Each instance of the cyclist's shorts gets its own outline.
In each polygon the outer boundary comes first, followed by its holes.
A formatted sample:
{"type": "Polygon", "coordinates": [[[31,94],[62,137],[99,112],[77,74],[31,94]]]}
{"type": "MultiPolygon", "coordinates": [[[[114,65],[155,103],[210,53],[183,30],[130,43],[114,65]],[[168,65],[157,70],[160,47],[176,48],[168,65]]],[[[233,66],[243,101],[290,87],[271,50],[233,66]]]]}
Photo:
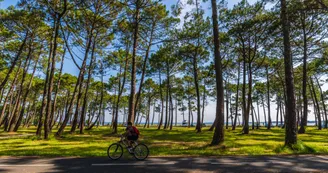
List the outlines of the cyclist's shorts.
{"type": "Polygon", "coordinates": [[[138,135],[131,135],[133,136],[128,136],[127,139],[132,141],[136,141],[138,139],[138,135]]]}

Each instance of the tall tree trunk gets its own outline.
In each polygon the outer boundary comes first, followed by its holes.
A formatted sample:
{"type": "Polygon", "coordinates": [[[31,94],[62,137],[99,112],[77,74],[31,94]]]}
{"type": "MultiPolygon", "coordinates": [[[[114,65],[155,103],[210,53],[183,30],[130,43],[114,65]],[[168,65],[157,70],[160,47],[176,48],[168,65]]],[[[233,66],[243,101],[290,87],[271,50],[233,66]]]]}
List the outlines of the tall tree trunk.
{"type": "MultiPolygon", "coordinates": [[[[156,20],[153,20],[151,29],[149,42],[147,48],[145,56],[143,63],[142,69],[142,73],[140,81],[139,88],[138,92],[136,96],[136,99],[134,107],[135,111],[137,108],[138,103],[139,105],[140,94],[142,90],[143,85],[146,71],[147,63],[153,40],[153,35],[155,31],[156,24],[156,20]]],[[[136,116],[135,114],[134,116],[136,116]]]]}
{"type": "Polygon", "coordinates": [[[65,5],[64,12],[57,16],[55,23],[54,36],[54,41],[53,45],[51,63],[51,67],[49,76],[47,96],[47,103],[45,116],[44,127],[44,139],[48,139],[48,137],[50,130],[50,120],[51,108],[52,104],[51,103],[52,99],[52,95],[54,79],[55,63],[57,62],[55,61],[57,50],[57,45],[58,47],[57,41],[59,33],[59,28],[61,20],[61,18],[65,12],[66,10],[67,0],[64,1],[65,5]]]}
{"type": "Polygon", "coordinates": [[[286,126],[286,130],[285,145],[291,147],[292,145],[297,143],[297,130],[296,121],[295,100],[295,89],[294,84],[293,69],[291,49],[290,42],[290,33],[289,29],[290,23],[288,17],[286,0],[280,0],[281,4],[281,18],[283,34],[284,46],[284,54],[285,74],[285,78],[287,93],[287,104],[286,106],[288,107],[285,121],[286,126]]]}
{"type": "Polygon", "coordinates": [[[4,102],[1,112],[0,119],[0,123],[1,123],[0,125],[2,125],[2,120],[4,117],[7,105],[8,105],[7,103],[9,98],[13,95],[14,85],[15,87],[18,77],[19,73],[19,69],[21,68],[22,61],[20,61],[18,65],[18,68],[16,72],[13,80],[9,89],[9,91],[8,91],[5,99],[4,102]]]}
{"type": "Polygon", "coordinates": [[[304,134],[305,132],[305,128],[307,125],[308,111],[307,113],[308,108],[308,104],[307,93],[306,89],[307,89],[307,50],[307,40],[305,18],[305,12],[302,12],[301,17],[302,26],[303,36],[303,74],[302,87],[303,105],[304,115],[302,119],[301,120],[301,126],[298,132],[300,134],[304,134]]]}
{"type": "MultiPolygon", "coordinates": [[[[258,113],[258,119],[257,128],[258,130],[261,123],[260,115],[260,111],[259,107],[258,98],[256,102],[257,106],[257,113],[258,111],[257,115],[258,113]]],[[[265,118],[265,114],[264,117],[265,118]]],[[[265,120],[265,121],[266,121],[267,120],[265,120]]]]}
{"type": "MultiPolygon", "coordinates": [[[[203,127],[204,121],[205,108],[206,100],[206,92],[205,79],[204,80],[204,87],[203,96],[202,111],[202,119],[201,123],[203,124],[201,124],[203,127]]],[[[177,107],[176,108],[177,110],[177,107]]]]}
{"type": "Polygon", "coordinates": [[[135,103],[135,99],[136,81],[136,57],[138,42],[139,27],[140,9],[140,4],[141,4],[140,0],[136,0],[135,5],[136,3],[136,8],[134,28],[134,33],[133,48],[132,61],[131,80],[131,91],[129,99],[129,108],[128,121],[133,123],[135,118],[134,115],[135,115],[135,111],[134,107],[135,103]]]}
{"type": "MultiPolygon", "coordinates": [[[[128,65],[129,47],[130,47],[128,43],[126,49],[125,62],[123,75],[123,79],[122,84],[123,85],[119,86],[119,90],[117,98],[116,105],[115,109],[116,109],[115,113],[115,117],[113,125],[114,131],[113,133],[117,133],[118,114],[119,104],[120,104],[121,96],[122,96],[125,85],[126,78],[128,65]]],[[[124,124],[124,120],[123,118],[123,122],[124,124]]]]}
{"type": "Polygon", "coordinates": [[[57,81],[55,93],[51,109],[50,120],[51,120],[50,129],[51,132],[53,124],[55,124],[56,121],[53,122],[52,120],[53,120],[56,109],[57,101],[58,92],[60,87],[61,81],[60,83],[63,68],[64,62],[66,52],[66,48],[65,46],[63,53],[61,61],[60,69],[57,81]]]}
{"type": "Polygon", "coordinates": [[[228,92],[228,87],[227,83],[229,82],[225,81],[226,95],[226,129],[228,129],[228,124],[229,126],[228,122],[229,123],[228,119],[229,121],[229,108],[228,110],[229,105],[228,92]]]}
{"type": "MultiPolygon", "coordinates": [[[[79,79],[80,79],[78,91],[77,89],[77,93],[78,92],[76,104],[76,108],[73,119],[72,126],[70,132],[70,133],[74,133],[76,129],[78,122],[78,118],[80,106],[80,104],[82,96],[82,90],[84,78],[86,62],[82,65],[80,72],[79,79]]],[[[89,36],[88,34],[88,39],[86,45],[85,55],[84,60],[86,61],[88,59],[88,55],[91,47],[93,35],[92,36],[93,27],[93,25],[90,32],[89,36]]],[[[94,42],[93,45],[95,44],[94,42]]]]}
{"type": "Polygon", "coordinates": [[[221,62],[220,47],[219,28],[218,30],[217,9],[216,0],[211,0],[212,4],[212,13],[214,41],[214,48],[215,60],[214,58],[215,66],[216,78],[217,98],[216,113],[217,121],[216,125],[215,130],[211,144],[213,145],[217,145],[223,142],[224,140],[224,105],[223,82],[222,73],[221,62]]]}
{"type": "Polygon", "coordinates": [[[247,109],[246,104],[246,56],[244,52],[245,52],[243,47],[243,77],[242,94],[242,111],[243,117],[242,115],[243,119],[243,133],[245,133],[245,132],[248,128],[248,123],[246,123],[246,114],[247,110],[245,109],[247,109]],[[247,124],[247,129],[246,127],[247,124]]]}
{"type": "Polygon", "coordinates": [[[158,127],[158,131],[161,127],[163,122],[163,118],[164,102],[163,96],[162,85],[161,75],[161,71],[159,68],[159,88],[160,92],[161,106],[160,114],[161,114],[158,127]]]}
{"type": "Polygon", "coordinates": [[[199,134],[201,131],[201,114],[200,107],[201,109],[200,98],[199,88],[198,77],[198,73],[197,58],[195,55],[193,58],[193,68],[194,80],[196,93],[197,101],[197,118],[196,129],[199,134]]]}
{"type": "Polygon", "coordinates": [[[104,77],[103,70],[103,64],[101,63],[100,71],[101,73],[101,82],[102,86],[101,91],[101,96],[100,101],[98,114],[96,119],[94,123],[85,130],[91,130],[96,124],[97,122],[99,125],[99,121],[101,114],[101,112],[103,108],[103,104],[104,92],[104,88],[103,75],[104,77]]]}
{"type": "Polygon", "coordinates": [[[156,100],[155,99],[153,106],[153,112],[151,113],[153,113],[151,126],[153,126],[155,115],[155,109],[156,105],[154,104],[156,104],[156,100]]]}
{"type": "MultiPolygon", "coordinates": [[[[248,67],[248,91],[247,102],[247,106],[245,110],[247,112],[244,112],[245,116],[243,117],[245,118],[244,123],[243,133],[245,134],[249,134],[249,118],[251,106],[252,95],[251,97],[252,89],[252,73],[251,68],[252,70],[251,63],[252,62],[249,62],[248,67]]],[[[252,118],[253,122],[254,122],[253,116],[252,118]]]]}
{"type": "Polygon", "coordinates": [[[54,28],[51,31],[50,44],[47,66],[45,82],[43,90],[42,103],[41,107],[40,112],[38,123],[37,131],[36,132],[36,136],[41,137],[41,133],[43,124],[43,116],[46,110],[47,99],[48,85],[49,79],[49,75],[51,63],[51,58],[53,46],[54,28]]]}
{"type": "Polygon", "coordinates": [[[165,112],[166,110],[165,121],[164,128],[165,130],[168,126],[169,122],[169,116],[168,118],[169,114],[168,116],[169,112],[168,113],[169,109],[169,91],[170,83],[168,82],[170,82],[169,78],[170,80],[170,76],[169,72],[170,70],[168,61],[166,61],[166,74],[167,78],[166,93],[166,108],[165,112]]]}
{"type": "Polygon", "coordinates": [[[23,118],[25,110],[25,108],[27,97],[31,88],[32,84],[32,83],[36,69],[41,53],[42,48],[41,47],[40,54],[39,53],[38,57],[35,61],[35,65],[34,65],[31,77],[27,88],[25,94],[23,98],[23,102],[21,111],[19,117],[15,126],[14,131],[16,132],[21,124],[21,122],[23,118]]]}
{"type": "Polygon", "coordinates": [[[16,103],[14,107],[13,112],[11,119],[11,121],[9,123],[9,127],[8,131],[11,132],[13,132],[14,131],[18,116],[20,108],[21,97],[23,93],[24,89],[24,84],[26,76],[28,72],[28,67],[30,66],[31,60],[32,49],[31,45],[32,39],[29,45],[27,58],[26,58],[23,69],[24,69],[23,74],[20,85],[18,92],[17,99],[16,103]]]}
{"type": "Polygon", "coordinates": [[[88,105],[88,95],[89,87],[92,76],[93,66],[95,62],[95,58],[94,54],[95,50],[97,35],[96,33],[96,37],[95,35],[92,45],[91,59],[90,61],[88,73],[88,78],[86,84],[86,88],[85,90],[83,103],[81,115],[80,126],[80,134],[83,134],[84,127],[85,123],[85,119],[88,105]]]}
{"type": "Polygon", "coordinates": [[[238,102],[239,98],[239,93],[240,77],[240,61],[238,61],[238,70],[237,85],[236,95],[235,110],[235,116],[233,125],[232,130],[235,130],[238,116],[238,106],[239,100],[238,102]]]}
{"type": "Polygon", "coordinates": [[[277,100],[277,109],[276,122],[276,127],[278,127],[278,120],[280,108],[280,104],[281,105],[279,100],[280,98],[277,100]]]}
{"type": "Polygon", "coordinates": [[[317,77],[315,76],[318,87],[319,87],[321,100],[324,111],[324,113],[325,123],[324,128],[327,128],[328,125],[327,114],[325,102],[325,100],[322,90],[321,86],[317,77]]]}
{"type": "Polygon", "coordinates": [[[170,123],[170,130],[172,130],[173,122],[173,108],[174,110],[173,106],[172,95],[171,87],[169,84],[169,96],[170,110],[171,114],[170,112],[171,116],[170,123]]]}
{"type": "Polygon", "coordinates": [[[315,102],[317,111],[318,119],[318,130],[322,130],[322,123],[321,114],[320,107],[318,102],[317,95],[315,91],[313,80],[311,77],[310,80],[312,88],[313,95],[315,102]]]}
{"type": "MultiPolygon", "coordinates": [[[[264,96],[261,97],[262,101],[262,103],[264,118],[264,126],[267,126],[266,111],[265,108],[264,96]]],[[[260,115],[259,111],[258,112],[260,115]]]]}
{"type": "MultiPolygon", "coordinates": [[[[270,96],[270,82],[269,78],[268,65],[266,65],[266,69],[267,85],[267,97],[268,113],[268,124],[267,129],[270,130],[271,128],[272,121],[271,118],[271,111],[270,106],[271,102],[270,99],[271,101],[270,96]]],[[[264,106],[264,102],[263,101],[263,106],[264,106]]],[[[264,107],[262,108],[265,109],[264,107]]]]}
{"type": "MultiPolygon", "coordinates": [[[[283,126],[283,119],[282,121],[283,117],[282,119],[284,113],[283,110],[283,104],[284,103],[280,102],[280,125],[283,129],[284,124],[283,126]]],[[[278,125],[278,121],[277,119],[277,123],[278,125]]]]}
{"type": "MultiPolygon", "coordinates": [[[[89,36],[86,46],[86,53],[85,53],[81,68],[73,93],[72,97],[70,101],[70,103],[68,107],[67,112],[65,115],[64,121],[63,122],[58,130],[56,134],[57,137],[61,136],[64,131],[65,128],[70,117],[72,113],[73,107],[73,105],[76,99],[76,95],[79,89],[80,90],[81,90],[83,81],[83,78],[86,66],[86,63],[89,51],[91,43],[91,36],[89,36]]],[[[92,28],[90,33],[92,33],[93,29],[92,28]]],[[[77,118],[76,116],[76,120],[75,124],[77,122],[77,118]]],[[[79,103],[79,100],[76,102],[79,103]]],[[[81,97],[81,95],[78,96],[81,97]]],[[[75,129],[74,130],[75,132],[75,129]]]]}

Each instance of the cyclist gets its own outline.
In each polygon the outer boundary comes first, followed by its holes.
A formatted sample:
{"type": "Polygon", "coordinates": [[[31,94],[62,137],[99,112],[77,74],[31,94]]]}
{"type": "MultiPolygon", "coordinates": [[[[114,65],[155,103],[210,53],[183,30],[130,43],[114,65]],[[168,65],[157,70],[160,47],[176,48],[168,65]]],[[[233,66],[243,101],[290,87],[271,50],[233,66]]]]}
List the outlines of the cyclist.
{"type": "Polygon", "coordinates": [[[134,126],[133,127],[131,122],[128,122],[128,123],[125,134],[123,134],[127,137],[128,141],[128,148],[131,148],[132,146],[132,142],[137,140],[139,136],[139,134],[140,134],[138,129],[134,126]]]}

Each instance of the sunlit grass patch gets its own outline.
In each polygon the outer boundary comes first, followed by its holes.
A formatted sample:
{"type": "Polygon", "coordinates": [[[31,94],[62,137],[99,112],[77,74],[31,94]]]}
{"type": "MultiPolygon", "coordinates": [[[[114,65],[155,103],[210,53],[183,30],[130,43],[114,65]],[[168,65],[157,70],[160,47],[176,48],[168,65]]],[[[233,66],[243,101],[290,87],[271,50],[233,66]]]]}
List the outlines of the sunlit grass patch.
{"type": "MultiPolygon", "coordinates": [[[[307,127],[307,134],[298,135],[299,143],[291,149],[284,146],[284,136],[285,130],[280,128],[274,128],[270,130],[263,128],[256,130],[251,130],[249,135],[243,135],[240,127],[233,131],[231,129],[225,130],[225,139],[224,143],[218,146],[210,146],[213,134],[208,128],[203,128],[201,133],[196,133],[195,128],[178,127],[174,127],[172,131],[168,130],[159,130],[155,127],[147,129],[139,127],[141,134],[140,141],[147,144],[150,149],[150,156],[170,156],[175,155],[180,156],[184,155],[193,156],[208,156],[231,155],[266,155],[289,154],[328,154],[328,134],[326,129],[320,131],[313,127],[307,127]]],[[[112,143],[119,141],[119,135],[113,135],[110,127],[103,127],[95,128],[90,131],[86,131],[82,134],[77,133],[73,134],[67,133],[70,130],[68,126],[62,138],[57,138],[53,135],[58,129],[53,129],[49,140],[41,140],[34,135],[36,130],[35,127],[20,129],[15,135],[27,134],[32,135],[22,138],[9,138],[0,140],[0,156],[86,156],[90,157],[97,156],[106,156],[107,147],[112,143]]],[[[0,131],[0,137],[4,136],[13,135],[2,131],[0,131]]],[[[119,128],[119,133],[123,133],[125,128],[119,128]]]]}

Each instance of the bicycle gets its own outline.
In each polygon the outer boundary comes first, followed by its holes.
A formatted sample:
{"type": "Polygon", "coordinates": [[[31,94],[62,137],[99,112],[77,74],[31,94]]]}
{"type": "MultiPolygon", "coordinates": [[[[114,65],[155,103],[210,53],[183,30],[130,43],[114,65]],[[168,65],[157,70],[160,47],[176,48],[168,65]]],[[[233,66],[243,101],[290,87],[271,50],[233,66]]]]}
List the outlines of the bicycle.
{"type": "Polygon", "coordinates": [[[119,142],[111,144],[108,148],[107,153],[108,157],[113,160],[117,160],[121,158],[123,154],[123,149],[122,145],[127,149],[130,154],[134,154],[132,155],[138,160],[144,160],[148,157],[149,153],[149,151],[148,147],[144,144],[139,144],[135,141],[133,141],[132,148],[128,148],[128,141],[122,134],[119,142]]]}

